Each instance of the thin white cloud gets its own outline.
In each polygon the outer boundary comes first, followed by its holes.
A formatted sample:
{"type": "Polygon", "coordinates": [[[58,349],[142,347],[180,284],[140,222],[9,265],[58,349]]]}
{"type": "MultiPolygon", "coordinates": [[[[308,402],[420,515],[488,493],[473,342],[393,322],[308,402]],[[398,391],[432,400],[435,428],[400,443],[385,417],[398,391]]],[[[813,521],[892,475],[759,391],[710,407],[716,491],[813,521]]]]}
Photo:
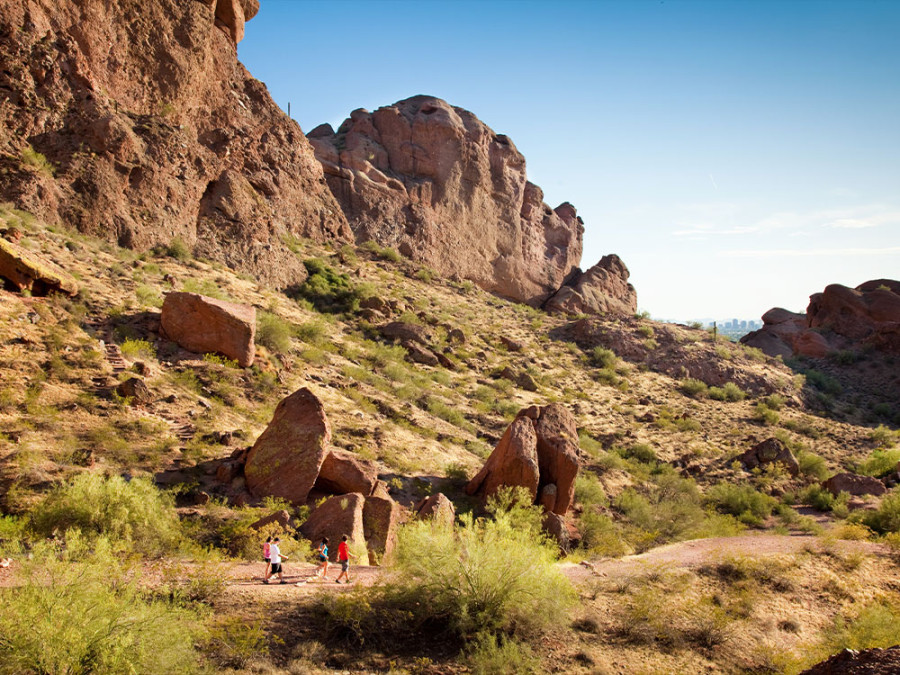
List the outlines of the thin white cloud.
{"type": "Polygon", "coordinates": [[[773,249],[769,250],[751,249],[740,249],[716,252],[718,257],[740,258],[798,257],[818,257],[839,256],[847,258],[856,257],[894,255],[900,254],[900,247],[887,247],[885,248],[869,248],[797,249],[773,249]]]}

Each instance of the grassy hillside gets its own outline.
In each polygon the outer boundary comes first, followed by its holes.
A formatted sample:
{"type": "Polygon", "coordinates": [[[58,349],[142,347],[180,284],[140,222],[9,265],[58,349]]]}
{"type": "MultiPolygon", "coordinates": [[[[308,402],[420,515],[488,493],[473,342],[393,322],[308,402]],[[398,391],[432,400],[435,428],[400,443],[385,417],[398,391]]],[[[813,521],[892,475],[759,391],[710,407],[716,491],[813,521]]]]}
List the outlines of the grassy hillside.
{"type": "MultiPolygon", "coordinates": [[[[55,527],[49,498],[81,475],[127,477],[126,485],[164,484],[161,510],[180,514],[181,540],[151,553],[132,547],[136,561],[257,558],[257,537],[246,525],[276,507],[287,506],[301,520],[309,508],[268,501],[240,506],[231,498],[240,483],[219,483],[214,475],[218,463],[254,441],[283,397],[305,385],[323,401],[336,445],[375,461],[394,498],[407,505],[436,490],[448,494],[462,514],[481,508],[462,491],[521,407],[559,401],[577,418],[583,462],[572,519],[583,538],[569,562],[638,553],[675,541],[765,529],[775,534],[818,533],[847,517],[885,533],[896,529],[889,497],[878,519],[822,492],[817,481],[842,470],[883,476],[900,458],[891,412],[827,372],[849,367],[837,362],[785,364],[696,328],[658,324],[641,317],[592,319],[556,316],[488,295],[466,282],[447,280],[375,245],[334,249],[298,239],[285,242],[312,274],[304,285],[277,293],[214,262],[195,260],[180,242],[145,256],[41,223],[29,215],[4,206],[0,218],[24,234],[19,244],[70,272],[81,286],[77,297],[35,297],[4,291],[0,303],[0,485],[3,549],[18,558],[47,536],[64,537],[64,522],[55,527]],[[159,336],[159,312],[165,292],[184,289],[257,307],[258,362],[245,370],[221,356],[189,354],[159,336]],[[779,468],[747,473],[734,458],[773,435],[785,443],[797,458],[802,472],[795,478],[779,468]],[[382,338],[378,326],[398,320],[427,328],[429,347],[444,358],[436,367],[411,362],[405,349],[382,338]],[[117,384],[137,375],[152,392],[148,403],[115,394],[117,384]],[[699,377],[724,374],[731,379],[710,386],[699,377]]],[[[798,629],[766,630],[760,604],[768,581],[756,579],[742,586],[716,569],[650,579],[644,587],[582,586],[574,627],[558,626],[550,642],[515,642],[546,669],[562,653],[565,671],[601,672],[618,657],[650,670],[705,666],[731,672],[735,631],[743,634],[742,649],[822,644],[823,630],[853,602],[885,602],[892,561],[870,551],[829,555],[818,549],[784,563],[794,581],[785,603],[805,603],[826,582],[803,568],[852,566],[846,574],[869,573],[877,594],[848,582],[840,603],[816,603],[793,619],[798,629]],[[617,595],[636,613],[648,603],[684,618],[681,636],[656,636],[658,617],[612,616],[617,595]],[[683,594],[683,608],[641,594],[683,594]],[[722,619],[719,625],[689,626],[697,612],[722,619]],[[620,657],[593,642],[616,634],[620,657]]],[[[242,627],[238,637],[254,658],[272,653],[270,666],[311,661],[279,646],[287,636],[261,618],[255,638],[242,627]]],[[[150,574],[154,588],[190,595],[190,611],[202,612],[221,592],[216,581],[191,575],[188,586],[150,574]]],[[[431,654],[418,673],[458,668],[461,656],[431,654]]],[[[207,647],[203,657],[220,668],[248,665],[207,647]]],[[[837,529],[837,536],[869,538],[876,536],[857,522],[837,529]]],[[[245,619],[253,611],[231,598],[223,607],[245,619]]],[[[878,368],[879,355],[866,355],[857,369],[878,368]]],[[[352,649],[346,667],[382,669],[354,658],[352,649]]],[[[398,666],[415,671],[414,656],[405,655],[398,666]]],[[[484,663],[503,641],[484,647],[484,663]]],[[[208,630],[226,631],[219,618],[208,630]]],[[[113,531],[98,525],[101,539],[113,531]]]]}

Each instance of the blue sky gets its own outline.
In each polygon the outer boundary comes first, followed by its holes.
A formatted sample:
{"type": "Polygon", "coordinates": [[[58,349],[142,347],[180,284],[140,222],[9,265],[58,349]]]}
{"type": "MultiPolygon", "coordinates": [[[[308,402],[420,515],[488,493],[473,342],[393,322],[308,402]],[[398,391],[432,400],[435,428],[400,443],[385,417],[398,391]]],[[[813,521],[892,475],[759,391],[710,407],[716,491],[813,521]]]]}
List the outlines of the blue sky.
{"type": "Polygon", "coordinates": [[[238,57],[307,131],[323,121],[337,126],[355,107],[373,109],[416,94],[432,94],[471,111],[497,132],[509,135],[526,158],[529,178],[542,187],[549,205],[572,201],[586,223],[583,269],[607,253],[618,253],[630,269],[640,308],[659,318],[756,318],[775,305],[802,312],[811,294],[834,282],[852,286],[874,278],[900,278],[900,0],[860,0],[837,2],[635,0],[579,2],[392,0],[325,2],[309,0],[262,0],[260,12],[247,26],[238,57]]]}

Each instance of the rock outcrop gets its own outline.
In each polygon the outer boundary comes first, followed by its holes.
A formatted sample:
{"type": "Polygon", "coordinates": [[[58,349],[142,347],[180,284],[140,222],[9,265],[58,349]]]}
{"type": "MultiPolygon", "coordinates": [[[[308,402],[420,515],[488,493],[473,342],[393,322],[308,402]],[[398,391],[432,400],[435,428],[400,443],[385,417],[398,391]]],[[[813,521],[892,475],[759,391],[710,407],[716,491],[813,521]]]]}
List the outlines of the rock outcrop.
{"type": "Polygon", "coordinates": [[[543,407],[533,406],[520,411],[499,442],[482,469],[467,485],[466,492],[471,495],[477,494],[487,499],[504,486],[524,487],[535,503],[540,503],[550,512],[564,516],[571,505],[574,497],[574,485],[579,467],[577,430],[575,420],[571,413],[561,405],[556,403],[543,407]]]}
{"type": "Polygon", "coordinates": [[[826,489],[836,496],[842,492],[846,492],[852,496],[858,496],[871,495],[880,496],[886,493],[887,489],[882,481],[870,476],[866,476],[850,473],[841,473],[833,476],[822,483],[822,487],[826,489]]]}
{"type": "Polygon", "coordinates": [[[900,646],[885,648],[872,648],[859,651],[851,649],[845,649],[801,673],[801,675],[890,675],[900,672],[900,646]]]}
{"type": "Polygon", "coordinates": [[[366,538],[363,523],[363,518],[365,499],[363,495],[353,493],[344,495],[339,495],[329,498],[314,509],[310,516],[299,528],[301,533],[317,545],[323,537],[328,537],[329,543],[330,559],[335,560],[337,547],[342,535],[347,535],[351,542],[357,545],[363,544],[366,538]]]}
{"type": "Polygon", "coordinates": [[[758,468],[763,469],[771,464],[780,464],[790,475],[795,476],[799,475],[799,464],[794,456],[784,443],[774,436],[759,443],[742,454],[738,459],[749,472],[758,468]]]}
{"type": "Polygon", "coordinates": [[[442,524],[449,526],[454,523],[456,514],[454,504],[442,493],[436,493],[420,500],[413,509],[415,517],[419,519],[432,519],[442,524]]]}
{"type": "Polygon", "coordinates": [[[568,202],[552,209],[544,203],[541,189],[526,179],[525,160],[508,137],[494,132],[471,113],[430,96],[416,96],[373,111],[355,110],[336,132],[328,124],[317,127],[308,134],[329,186],[341,205],[358,241],[372,240],[396,248],[406,256],[431,267],[443,276],[469,279],[490,292],[538,306],[559,288],[581,261],[583,223],[568,202]]]}
{"type": "Polygon", "coordinates": [[[369,497],[374,491],[378,482],[378,474],[376,465],[372,462],[356,456],[346,451],[331,449],[325,457],[321,465],[314,487],[318,490],[332,494],[359,493],[369,497]]]}
{"type": "Polygon", "coordinates": [[[630,274],[622,260],[615,253],[602,257],[598,264],[583,273],[579,270],[543,305],[547,311],[571,314],[592,314],[633,315],[637,309],[637,296],[634,286],[627,282],[630,274]]]}
{"type": "Polygon", "coordinates": [[[0,281],[4,286],[17,291],[27,291],[35,296],[43,296],[53,291],[73,296],[79,291],[75,279],[51,263],[11,242],[0,239],[0,281]]]}
{"type": "Polygon", "coordinates": [[[828,285],[823,292],[812,295],[805,314],[795,313],[779,308],[771,309],[763,315],[763,328],[741,338],[741,342],[760,349],[769,355],[823,357],[834,351],[871,347],[900,355],[900,281],[881,279],[866,282],[853,289],[837,284],[828,285]]]}
{"type": "Polygon", "coordinates": [[[329,449],[331,430],[321,402],[309,389],[303,388],[281,401],[276,408],[272,420],[248,453],[244,470],[248,490],[256,497],[269,496],[280,497],[297,504],[303,504],[316,481],[321,466],[329,449]]]}
{"type": "Polygon", "coordinates": [[[258,0],[0,0],[0,141],[0,198],[40,217],[141,251],[180,239],[196,253],[253,274],[273,286],[286,287],[306,279],[306,269],[282,241],[290,236],[352,240],[352,233],[300,128],[275,105],[263,84],[252,78],[237,60],[235,45],[243,36],[244,24],[258,9],[258,0]]]}
{"type": "Polygon", "coordinates": [[[164,336],[189,351],[199,353],[218,353],[236,361],[242,367],[249,367],[254,362],[255,352],[256,312],[254,307],[210,298],[196,293],[172,292],[166,295],[161,312],[160,327],[164,336]]]}

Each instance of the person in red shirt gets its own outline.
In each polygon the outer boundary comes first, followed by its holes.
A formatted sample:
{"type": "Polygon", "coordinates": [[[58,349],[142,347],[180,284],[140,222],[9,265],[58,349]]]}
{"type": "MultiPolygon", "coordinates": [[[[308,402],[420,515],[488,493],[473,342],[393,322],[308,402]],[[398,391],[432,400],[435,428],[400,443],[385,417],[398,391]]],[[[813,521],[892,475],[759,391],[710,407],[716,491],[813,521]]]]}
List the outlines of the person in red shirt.
{"type": "Polygon", "coordinates": [[[336,583],[341,583],[342,576],[346,579],[346,583],[350,584],[349,569],[349,560],[351,557],[355,559],[357,556],[349,552],[348,539],[347,535],[342,535],[341,541],[338,547],[338,559],[341,565],[341,571],[336,579],[336,583]]]}

